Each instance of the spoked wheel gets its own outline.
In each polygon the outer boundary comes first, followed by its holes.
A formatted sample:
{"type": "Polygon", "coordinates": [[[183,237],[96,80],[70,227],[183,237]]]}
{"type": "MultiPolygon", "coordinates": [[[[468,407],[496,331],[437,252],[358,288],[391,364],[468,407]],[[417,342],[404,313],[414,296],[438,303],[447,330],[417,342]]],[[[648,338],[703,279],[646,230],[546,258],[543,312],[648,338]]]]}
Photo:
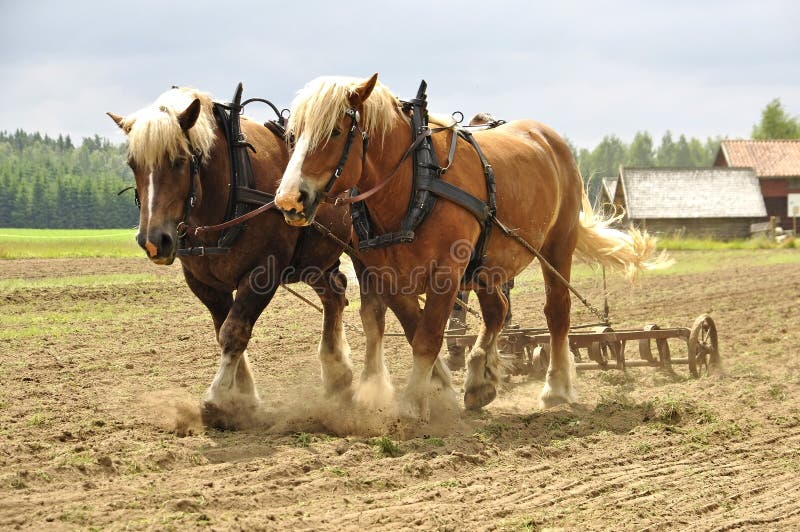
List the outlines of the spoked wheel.
{"type": "Polygon", "coordinates": [[[698,377],[702,375],[709,375],[719,368],[720,360],[717,330],[713,320],[708,314],[703,314],[696,319],[692,327],[688,343],[688,363],[690,371],[693,377],[698,377]]]}
{"type": "MultiPolygon", "coordinates": [[[[655,339],[655,342],[658,354],[658,360],[655,359],[652,352],[652,340],[648,338],[639,340],[639,354],[641,359],[653,363],[657,362],[662,368],[670,369],[670,349],[667,339],[655,339]]],[[[651,331],[661,329],[658,325],[652,324],[644,326],[644,331],[651,331]]]]}
{"type": "MultiPolygon", "coordinates": [[[[624,365],[621,359],[622,351],[622,343],[619,341],[610,341],[600,340],[602,341],[592,342],[588,349],[588,355],[590,359],[598,364],[604,369],[608,367],[610,363],[614,363],[620,366],[624,365]]],[[[602,326],[594,328],[594,332],[599,333],[613,332],[612,327],[602,326]]]]}

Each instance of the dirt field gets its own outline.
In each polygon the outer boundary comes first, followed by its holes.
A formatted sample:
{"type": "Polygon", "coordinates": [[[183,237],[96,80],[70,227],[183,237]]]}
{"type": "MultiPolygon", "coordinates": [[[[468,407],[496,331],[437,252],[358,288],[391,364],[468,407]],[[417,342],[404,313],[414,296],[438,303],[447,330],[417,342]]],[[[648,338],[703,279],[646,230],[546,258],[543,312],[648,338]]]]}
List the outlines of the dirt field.
{"type": "MultiPolygon", "coordinates": [[[[261,319],[249,348],[269,423],[240,433],[205,430],[197,423],[199,398],[216,370],[218,353],[209,316],[183,284],[178,268],[156,268],[142,259],[0,260],[0,528],[55,529],[338,529],[537,530],[544,529],[705,530],[800,529],[800,251],[674,252],[679,263],[671,274],[646,275],[633,289],[617,277],[609,280],[614,325],[638,328],[651,321],[663,326],[689,326],[697,315],[711,311],[719,328],[724,375],[694,380],[683,366],[670,375],[646,369],[579,374],[580,404],[541,412],[535,406],[541,382],[515,376],[492,405],[479,414],[456,412],[434,403],[431,424],[403,434],[382,432],[347,405],[330,404],[321,396],[315,348],[320,324],[319,314],[282,291],[261,319]],[[84,279],[76,286],[62,277],[84,279]]],[[[533,270],[515,289],[515,321],[527,325],[542,324],[543,289],[533,270]]],[[[410,350],[401,339],[389,338],[386,353],[396,386],[400,389],[410,365],[410,350]]],[[[602,302],[599,282],[583,268],[577,284],[594,301],[602,302]]],[[[349,332],[356,370],[362,365],[363,339],[349,332]]],[[[589,321],[588,314],[573,303],[573,322],[589,321]]],[[[348,322],[358,324],[355,300],[346,313],[348,322]]],[[[686,349],[673,342],[674,357],[686,349]]],[[[400,331],[393,319],[388,329],[400,331]]]]}

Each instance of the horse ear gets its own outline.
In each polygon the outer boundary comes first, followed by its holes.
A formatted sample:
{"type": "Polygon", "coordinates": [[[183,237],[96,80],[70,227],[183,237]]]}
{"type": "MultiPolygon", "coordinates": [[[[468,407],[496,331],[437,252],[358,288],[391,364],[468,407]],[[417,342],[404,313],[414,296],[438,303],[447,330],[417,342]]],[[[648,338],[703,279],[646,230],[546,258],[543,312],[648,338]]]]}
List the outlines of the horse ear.
{"type": "Polygon", "coordinates": [[[179,124],[184,131],[187,131],[193,127],[198,119],[201,107],[201,102],[197,97],[178,117],[179,124]]]}
{"type": "Polygon", "coordinates": [[[376,73],[355,88],[354,92],[350,97],[350,101],[353,106],[356,106],[363,103],[369,96],[377,83],[378,73],[376,73]]]}
{"type": "Polygon", "coordinates": [[[125,131],[125,127],[124,129],[123,124],[124,117],[123,117],[111,112],[107,112],[106,114],[116,123],[118,127],[119,127],[125,131]]]}

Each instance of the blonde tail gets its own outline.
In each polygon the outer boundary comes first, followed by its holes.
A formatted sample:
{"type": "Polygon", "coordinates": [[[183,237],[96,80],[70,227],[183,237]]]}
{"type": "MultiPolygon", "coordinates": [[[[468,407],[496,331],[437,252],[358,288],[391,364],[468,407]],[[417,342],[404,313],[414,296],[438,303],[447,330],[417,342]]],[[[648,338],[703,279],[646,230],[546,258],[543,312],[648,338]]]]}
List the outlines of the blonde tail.
{"type": "Polygon", "coordinates": [[[667,256],[666,252],[656,253],[656,238],[635,228],[631,228],[626,231],[620,231],[609,226],[620,219],[623,215],[618,215],[605,219],[594,212],[585,191],[583,191],[582,199],[583,209],[581,213],[576,252],[579,257],[589,262],[596,262],[607,267],[623,271],[628,278],[634,280],[640,271],[670,267],[675,262],[667,256]]]}

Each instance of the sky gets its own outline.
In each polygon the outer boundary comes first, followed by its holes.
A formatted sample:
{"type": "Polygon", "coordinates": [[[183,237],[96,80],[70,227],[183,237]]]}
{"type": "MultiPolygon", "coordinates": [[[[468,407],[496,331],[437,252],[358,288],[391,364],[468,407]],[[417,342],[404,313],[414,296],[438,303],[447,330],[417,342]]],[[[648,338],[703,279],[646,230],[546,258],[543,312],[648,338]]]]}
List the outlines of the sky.
{"type": "MultiPolygon", "coordinates": [[[[768,101],[779,97],[791,115],[800,115],[800,2],[770,0],[594,2],[433,0],[369,1],[192,2],[92,0],[73,2],[38,0],[0,0],[0,130],[68,134],[76,141],[97,134],[121,142],[124,136],[104,113],[128,114],[148,104],[172,85],[192,86],[228,101],[237,82],[244,82],[245,97],[263,97],[287,108],[297,90],[314,77],[331,74],[366,77],[374,73],[399,97],[412,98],[421,79],[428,80],[429,109],[443,114],[461,110],[467,117],[485,110],[502,119],[533,118],[550,125],[580,147],[592,147],[609,133],[629,142],[637,131],[647,130],[658,140],[665,131],[703,138],[708,136],[747,137],[768,101]]],[[[265,119],[271,116],[262,109],[248,108],[248,114],[265,119]]]]}

